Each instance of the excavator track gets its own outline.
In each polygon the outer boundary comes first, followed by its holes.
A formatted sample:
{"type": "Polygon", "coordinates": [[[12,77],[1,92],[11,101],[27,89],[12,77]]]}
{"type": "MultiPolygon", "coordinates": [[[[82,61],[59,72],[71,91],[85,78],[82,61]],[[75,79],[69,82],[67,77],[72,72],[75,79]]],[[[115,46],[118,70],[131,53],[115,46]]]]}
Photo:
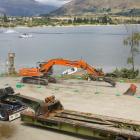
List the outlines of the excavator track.
{"type": "Polygon", "coordinates": [[[49,80],[38,77],[23,77],[21,81],[22,83],[33,84],[40,85],[44,85],[44,86],[48,85],[48,81],[49,80]]]}

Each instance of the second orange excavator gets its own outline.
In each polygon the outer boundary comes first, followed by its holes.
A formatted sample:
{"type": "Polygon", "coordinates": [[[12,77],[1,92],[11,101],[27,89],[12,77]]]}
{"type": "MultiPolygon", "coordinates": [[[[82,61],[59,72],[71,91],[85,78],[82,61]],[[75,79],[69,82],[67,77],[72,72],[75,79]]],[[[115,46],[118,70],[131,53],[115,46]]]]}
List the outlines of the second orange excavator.
{"type": "Polygon", "coordinates": [[[80,68],[87,71],[88,75],[91,80],[101,80],[111,84],[114,88],[116,84],[112,79],[110,79],[105,77],[105,75],[102,71],[98,71],[98,70],[87,63],[83,60],[79,60],[73,61],[60,58],[56,59],[52,59],[46,62],[43,62],[39,63],[39,67],[35,68],[23,68],[19,70],[19,75],[22,76],[26,76],[22,78],[22,82],[25,83],[31,83],[36,84],[47,85],[49,80],[49,82],[56,82],[56,79],[49,76],[53,74],[52,67],[55,65],[69,66],[72,67],[80,68]]]}

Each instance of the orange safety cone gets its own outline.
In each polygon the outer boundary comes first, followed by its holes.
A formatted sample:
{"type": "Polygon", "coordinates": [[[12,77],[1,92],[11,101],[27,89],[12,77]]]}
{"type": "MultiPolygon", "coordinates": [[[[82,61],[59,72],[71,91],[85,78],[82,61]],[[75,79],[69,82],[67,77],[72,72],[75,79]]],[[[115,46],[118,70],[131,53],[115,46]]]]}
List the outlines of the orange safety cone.
{"type": "Polygon", "coordinates": [[[134,95],[136,92],[137,86],[133,84],[131,84],[129,89],[123,94],[126,95],[134,95]]]}

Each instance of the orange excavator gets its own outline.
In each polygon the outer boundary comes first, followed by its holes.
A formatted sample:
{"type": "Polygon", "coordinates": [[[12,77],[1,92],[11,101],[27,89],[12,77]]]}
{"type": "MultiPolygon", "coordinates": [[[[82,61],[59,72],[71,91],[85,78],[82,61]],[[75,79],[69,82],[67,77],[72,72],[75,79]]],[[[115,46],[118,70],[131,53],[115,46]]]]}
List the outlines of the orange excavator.
{"type": "Polygon", "coordinates": [[[43,62],[39,63],[39,67],[35,68],[23,68],[19,70],[19,75],[21,76],[25,76],[27,77],[23,77],[22,80],[23,83],[32,83],[36,84],[47,85],[49,80],[49,82],[56,82],[56,79],[49,76],[53,74],[52,66],[53,67],[55,65],[69,66],[72,67],[80,68],[86,70],[90,79],[93,80],[101,80],[111,84],[114,88],[116,84],[112,79],[106,78],[104,73],[102,71],[98,71],[98,70],[87,63],[83,60],[81,60],[73,61],[60,58],[57,59],[52,59],[46,62],[43,62]]]}

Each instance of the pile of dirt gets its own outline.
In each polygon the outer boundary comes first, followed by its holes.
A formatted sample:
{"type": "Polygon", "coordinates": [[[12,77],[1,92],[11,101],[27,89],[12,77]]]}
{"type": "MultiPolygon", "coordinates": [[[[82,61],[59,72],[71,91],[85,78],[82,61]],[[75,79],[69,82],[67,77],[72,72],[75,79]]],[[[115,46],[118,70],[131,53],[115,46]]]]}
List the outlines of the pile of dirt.
{"type": "Polygon", "coordinates": [[[13,136],[15,132],[15,127],[11,125],[7,124],[2,124],[4,123],[0,124],[0,140],[5,139],[7,139],[13,136]]]}

